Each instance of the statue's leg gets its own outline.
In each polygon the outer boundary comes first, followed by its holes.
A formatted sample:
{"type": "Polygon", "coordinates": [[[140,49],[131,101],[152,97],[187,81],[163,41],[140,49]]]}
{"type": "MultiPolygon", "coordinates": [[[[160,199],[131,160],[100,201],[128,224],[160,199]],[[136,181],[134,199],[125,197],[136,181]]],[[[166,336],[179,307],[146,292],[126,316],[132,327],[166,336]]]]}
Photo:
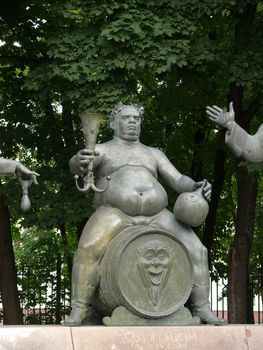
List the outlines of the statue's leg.
{"type": "Polygon", "coordinates": [[[127,224],[127,217],[118,211],[109,207],[99,207],[96,211],[90,218],[84,228],[80,239],[77,252],[75,253],[72,274],[72,299],[71,297],[72,310],[70,315],[64,322],[65,325],[74,326],[82,324],[82,322],[87,316],[88,306],[96,288],[99,282],[99,265],[102,257],[109,243],[115,235],[119,233],[127,224]]]}
{"type": "Polygon", "coordinates": [[[165,209],[149,224],[163,229],[174,234],[176,238],[180,240],[186,247],[192,259],[193,266],[194,282],[191,294],[190,296],[193,316],[199,316],[204,323],[213,324],[224,324],[227,322],[223,319],[217,318],[211,310],[209,300],[210,284],[207,249],[205,247],[191,228],[177,221],[173,213],[165,209]]]}

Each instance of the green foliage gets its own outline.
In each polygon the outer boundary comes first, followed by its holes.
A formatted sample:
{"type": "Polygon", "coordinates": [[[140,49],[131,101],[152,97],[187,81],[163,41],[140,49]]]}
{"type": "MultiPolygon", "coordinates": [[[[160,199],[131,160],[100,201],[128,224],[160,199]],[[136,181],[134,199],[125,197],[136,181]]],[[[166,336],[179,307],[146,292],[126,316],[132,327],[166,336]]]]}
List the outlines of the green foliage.
{"type": "MultiPolygon", "coordinates": [[[[17,266],[19,272],[18,277],[18,284],[20,291],[20,300],[24,310],[35,308],[37,309],[42,307],[47,309],[46,313],[41,313],[33,315],[28,315],[25,319],[25,323],[56,323],[56,312],[62,317],[66,310],[62,306],[65,302],[69,304],[69,299],[70,283],[66,266],[61,260],[64,253],[60,235],[54,230],[44,230],[34,227],[24,230],[20,228],[20,237],[14,241],[15,245],[16,260],[17,266]]],[[[75,249],[75,246],[70,248],[75,249]]]]}
{"type": "MultiPolygon", "coordinates": [[[[236,11],[233,3],[227,11],[224,3],[217,1],[201,3],[196,1],[164,1],[156,3],[155,1],[133,1],[116,3],[112,1],[69,1],[63,5],[58,2],[48,4],[49,8],[45,14],[49,22],[38,25],[48,30],[36,29],[41,32],[41,42],[47,47],[44,61],[30,72],[25,82],[25,87],[35,93],[41,92],[40,99],[54,90],[61,91],[73,102],[77,103],[79,108],[88,108],[107,112],[120,98],[137,93],[136,79],[147,72],[147,80],[150,76],[162,78],[164,74],[183,67],[189,67],[202,70],[205,64],[222,62],[222,50],[229,50],[230,42],[225,40],[222,33],[222,26],[227,31],[232,30],[235,23],[232,19],[230,11],[236,11]],[[52,32],[47,27],[52,27],[52,32]]],[[[230,57],[223,62],[227,66],[230,57]]]]}

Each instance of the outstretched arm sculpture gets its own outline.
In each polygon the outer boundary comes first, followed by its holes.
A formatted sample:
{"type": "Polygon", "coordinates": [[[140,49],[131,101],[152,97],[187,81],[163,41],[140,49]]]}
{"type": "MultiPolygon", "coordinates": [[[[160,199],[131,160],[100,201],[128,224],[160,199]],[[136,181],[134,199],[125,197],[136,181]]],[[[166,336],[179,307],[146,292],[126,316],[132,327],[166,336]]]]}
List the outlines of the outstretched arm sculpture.
{"type": "Polygon", "coordinates": [[[84,175],[91,161],[96,180],[96,186],[100,189],[106,189],[102,192],[95,192],[95,202],[96,210],[84,227],[74,259],[72,275],[72,310],[70,316],[66,319],[65,324],[71,326],[80,325],[87,316],[88,310],[100,279],[99,264],[110,242],[122,231],[128,227],[140,225],[159,229],[170,233],[186,246],[192,259],[194,267],[194,283],[191,294],[192,314],[201,318],[203,322],[211,324],[221,324],[226,322],[214,316],[210,309],[209,298],[209,274],[206,248],[202,244],[190,227],[182,224],[175,218],[174,214],[166,209],[168,202],[167,193],[158,180],[158,174],[176,193],[191,192],[202,186],[203,196],[209,201],[211,193],[211,186],[207,181],[196,182],[191,178],[180,173],[160,150],[145,145],[140,142],[141,125],[143,118],[143,109],[137,105],[127,105],[119,104],[113,110],[109,117],[109,124],[114,133],[113,139],[103,144],[97,144],[94,151],[87,149],[80,150],[70,161],[70,168],[72,173],[79,176],[84,175]]]}
{"type": "Polygon", "coordinates": [[[229,111],[222,109],[217,106],[213,105],[212,107],[208,106],[206,112],[210,120],[223,127],[227,129],[225,137],[225,141],[236,157],[242,157],[247,160],[251,162],[257,163],[263,161],[263,123],[260,127],[255,135],[250,135],[235,122],[235,115],[233,106],[233,102],[230,102],[229,107],[229,111]]]}
{"type": "Polygon", "coordinates": [[[22,191],[21,209],[25,212],[29,210],[31,206],[30,200],[28,196],[28,190],[32,183],[37,184],[38,184],[37,180],[37,176],[39,176],[39,174],[33,171],[32,171],[23,165],[19,162],[12,160],[4,158],[0,158],[0,174],[7,175],[16,175],[21,183],[22,191]]]}

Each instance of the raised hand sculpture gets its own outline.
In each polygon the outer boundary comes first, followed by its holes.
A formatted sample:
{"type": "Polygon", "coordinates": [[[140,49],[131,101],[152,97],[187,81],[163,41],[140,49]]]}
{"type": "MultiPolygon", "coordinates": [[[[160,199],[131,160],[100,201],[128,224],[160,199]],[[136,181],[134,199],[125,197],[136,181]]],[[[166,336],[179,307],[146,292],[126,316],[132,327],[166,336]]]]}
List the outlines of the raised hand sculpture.
{"type": "Polygon", "coordinates": [[[233,102],[230,102],[229,107],[229,111],[226,110],[214,105],[207,107],[206,112],[210,120],[222,127],[226,128],[225,142],[237,158],[242,156],[245,160],[256,163],[263,161],[263,123],[259,128],[255,135],[250,135],[241,127],[235,122],[235,114],[233,104],[233,102]]]}

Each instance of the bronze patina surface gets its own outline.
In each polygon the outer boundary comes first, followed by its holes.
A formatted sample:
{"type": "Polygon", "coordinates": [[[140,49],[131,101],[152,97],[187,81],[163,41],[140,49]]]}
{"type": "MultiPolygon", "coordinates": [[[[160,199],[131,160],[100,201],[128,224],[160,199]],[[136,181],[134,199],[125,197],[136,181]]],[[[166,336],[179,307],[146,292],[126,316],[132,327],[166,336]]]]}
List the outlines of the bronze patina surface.
{"type": "Polygon", "coordinates": [[[193,179],[180,173],[160,150],[143,144],[139,140],[143,115],[143,109],[137,105],[126,105],[120,104],[115,107],[110,115],[109,124],[114,133],[113,139],[103,144],[97,144],[91,149],[83,149],[70,159],[70,169],[73,174],[85,178],[92,171],[92,183],[96,181],[94,202],[96,210],[84,227],[75,256],[72,274],[72,310],[64,325],[70,326],[81,325],[87,317],[91,305],[101,307],[103,315],[109,317],[112,311],[113,320],[105,319],[104,324],[120,324],[126,317],[128,324],[149,324],[147,320],[152,319],[154,324],[193,324],[192,315],[203,322],[213,324],[221,324],[225,321],[215,317],[210,309],[209,299],[209,274],[206,249],[190,227],[176,219],[175,215],[166,209],[168,202],[166,191],[159,181],[160,176],[176,193],[192,192],[202,187],[202,200],[209,200],[211,193],[211,185],[205,180],[196,183],[193,179]],[[192,305],[191,314],[182,304],[190,297],[192,305]],[[113,252],[108,251],[113,243],[117,245],[113,252]],[[132,234],[124,235],[131,230],[132,234]]]}

